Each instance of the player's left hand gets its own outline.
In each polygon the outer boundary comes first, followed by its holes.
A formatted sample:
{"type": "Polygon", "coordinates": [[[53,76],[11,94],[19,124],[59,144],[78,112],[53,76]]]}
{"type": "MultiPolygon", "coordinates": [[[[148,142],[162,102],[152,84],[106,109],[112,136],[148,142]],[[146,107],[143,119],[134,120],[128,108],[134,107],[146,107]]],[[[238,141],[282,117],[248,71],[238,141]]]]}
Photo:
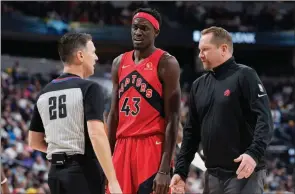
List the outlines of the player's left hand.
{"type": "Polygon", "coordinates": [[[164,174],[160,174],[158,172],[153,182],[153,190],[155,194],[167,194],[168,192],[171,179],[170,174],[166,175],[164,174]]]}
{"type": "Polygon", "coordinates": [[[237,168],[236,174],[238,175],[237,178],[240,179],[246,178],[250,177],[254,170],[256,166],[257,165],[255,161],[252,157],[247,154],[243,154],[238,157],[239,158],[234,159],[234,162],[241,162],[238,169],[237,168]]]}

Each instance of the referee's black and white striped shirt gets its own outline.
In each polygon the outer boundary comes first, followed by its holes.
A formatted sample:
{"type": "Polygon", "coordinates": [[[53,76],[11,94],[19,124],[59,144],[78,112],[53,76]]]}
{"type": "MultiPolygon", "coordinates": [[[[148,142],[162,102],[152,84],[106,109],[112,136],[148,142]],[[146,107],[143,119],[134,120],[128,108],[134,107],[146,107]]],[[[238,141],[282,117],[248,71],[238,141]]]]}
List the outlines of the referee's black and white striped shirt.
{"type": "Polygon", "coordinates": [[[96,83],[92,81],[82,79],[76,75],[65,73],[60,76],[56,79],[52,81],[43,88],[38,98],[34,109],[33,116],[29,129],[32,131],[45,133],[46,139],[45,139],[48,145],[47,152],[47,159],[51,160],[52,153],[60,152],[64,152],[68,155],[78,154],[82,154],[95,159],[95,154],[88,134],[87,123],[88,120],[99,120],[103,121],[104,99],[102,88],[96,83]]]}

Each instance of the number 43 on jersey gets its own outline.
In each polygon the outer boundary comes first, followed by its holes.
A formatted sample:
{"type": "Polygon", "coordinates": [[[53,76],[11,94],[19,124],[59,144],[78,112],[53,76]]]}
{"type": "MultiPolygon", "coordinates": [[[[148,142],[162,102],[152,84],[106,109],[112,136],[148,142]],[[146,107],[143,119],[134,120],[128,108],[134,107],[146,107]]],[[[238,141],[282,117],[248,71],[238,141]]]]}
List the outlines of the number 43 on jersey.
{"type": "Polygon", "coordinates": [[[125,113],[126,116],[129,116],[131,114],[132,116],[136,116],[140,111],[140,104],[141,98],[139,97],[134,97],[132,98],[126,97],[124,100],[123,104],[120,110],[120,111],[125,113]]]}

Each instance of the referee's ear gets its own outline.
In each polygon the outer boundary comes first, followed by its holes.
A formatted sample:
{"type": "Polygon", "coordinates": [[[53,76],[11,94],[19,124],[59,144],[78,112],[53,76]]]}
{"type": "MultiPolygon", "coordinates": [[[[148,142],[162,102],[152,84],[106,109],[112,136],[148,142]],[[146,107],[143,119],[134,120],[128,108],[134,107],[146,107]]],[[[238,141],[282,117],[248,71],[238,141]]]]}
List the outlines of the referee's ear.
{"type": "Polygon", "coordinates": [[[77,51],[76,55],[80,62],[82,63],[84,60],[83,52],[79,50],[80,51],[77,51]]]}

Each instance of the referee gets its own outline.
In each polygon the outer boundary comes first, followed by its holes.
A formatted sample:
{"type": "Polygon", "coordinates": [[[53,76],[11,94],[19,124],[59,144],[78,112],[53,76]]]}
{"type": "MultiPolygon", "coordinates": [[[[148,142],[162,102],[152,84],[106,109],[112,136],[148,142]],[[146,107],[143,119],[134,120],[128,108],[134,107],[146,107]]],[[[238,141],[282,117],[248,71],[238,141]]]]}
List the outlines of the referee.
{"type": "Polygon", "coordinates": [[[82,33],[68,33],[61,38],[58,47],[58,51],[61,59],[64,64],[64,73],[45,86],[38,97],[29,129],[29,144],[33,149],[47,153],[47,159],[52,163],[49,173],[48,183],[52,194],[96,194],[105,192],[105,174],[109,183],[109,188],[112,193],[122,193],[117,180],[111,158],[110,146],[104,129],[103,118],[104,102],[104,98],[101,87],[97,83],[84,79],[94,74],[94,67],[98,58],[95,52],[95,48],[90,35],[82,33]]]}
{"type": "Polygon", "coordinates": [[[233,51],[233,43],[230,34],[222,28],[216,27],[212,27],[202,31],[202,35],[199,43],[200,57],[204,67],[208,72],[199,78],[193,83],[190,94],[189,111],[189,116],[184,131],[183,141],[177,161],[176,168],[171,183],[172,190],[177,193],[184,193],[184,180],[187,178],[189,167],[198,148],[200,142],[202,142],[206,168],[204,194],[248,194],[253,193],[258,194],[262,194],[264,189],[263,180],[266,175],[264,155],[267,147],[271,140],[273,131],[272,127],[273,125],[269,105],[269,100],[266,92],[256,72],[252,68],[236,63],[232,55],[233,51]]]}

